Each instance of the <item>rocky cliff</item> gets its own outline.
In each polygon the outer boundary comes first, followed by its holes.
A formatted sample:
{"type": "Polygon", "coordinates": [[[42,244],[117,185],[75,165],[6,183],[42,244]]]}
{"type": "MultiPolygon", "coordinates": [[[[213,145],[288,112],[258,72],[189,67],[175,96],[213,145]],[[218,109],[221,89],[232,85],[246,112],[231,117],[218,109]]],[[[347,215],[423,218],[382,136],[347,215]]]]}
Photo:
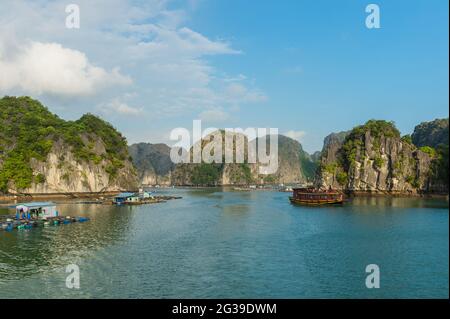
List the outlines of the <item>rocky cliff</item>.
{"type": "Polygon", "coordinates": [[[446,119],[437,119],[433,121],[427,122],[423,122],[415,127],[413,134],[411,135],[412,141],[416,146],[420,147],[427,146],[435,148],[441,145],[449,145],[449,118],[446,119]]]}
{"type": "Polygon", "coordinates": [[[6,97],[0,100],[0,193],[47,193],[70,192],[94,192],[133,189],[137,187],[137,175],[129,158],[126,139],[108,123],[93,115],[88,114],[76,121],[65,121],[50,112],[41,104],[37,101],[27,97],[6,97]]]}
{"type": "Polygon", "coordinates": [[[449,120],[448,119],[439,119],[429,122],[423,122],[415,127],[414,131],[411,137],[411,142],[424,152],[430,155],[433,159],[430,169],[430,176],[431,180],[429,192],[433,192],[448,193],[449,185],[449,120]]]}
{"type": "MultiPolygon", "coordinates": [[[[301,144],[294,140],[279,134],[278,139],[278,170],[273,174],[268,175],[260,174],[259,165],[250,163],[227,163],[222,159],[223,164],[205,163],[197,164],[189,163],[169,166],[170,158],[170,150],[166,145],[163,152],[156,151],[152,144],[131,145],[130,153],[137,168],[140,179],[143,184],[147,184],[200,185],[238,185],[292,183],[303,183],[313,179],[317,164],[315,160],[303,150],[301,144]]],[[[235,141],[241,137],[244,141],[247,146],[247,137],[234,134],[235,141]]],[[[202,141],[201,151],[207,146],[209,136],[202,141]]],[[[248,160],[248,148],[245,146],[244,155],[248,160]]],[[[252,140],[249,145],[257,144],[262,141],[252,140]]],[[[234,141],[232,152],[235,156],[236,145],[234,141]]],[[[225,144],[223,139],[222,155],[225,153],[225,144]]],[[[190,153],[191,159],[193,150],[191,148],[190,153]]],[[[224,139],[224,131],[221,138],[224,139]]]]}
{"type": "Polygon", "coordinates": [[[331,136],[326,139],[319,169],[317,173],[316,182],[317,186],[326,188],[330,187],[350,192],[388,193],[415,194],[429,192],[448,192],[448,187],[443,186],[436,168],[442,160],[442,157],[425,149],[419,149],[407,138],[401,138],[399,132],[392,122],[370,120],[364,125],[358,126],[351,131],[342,139],[331,136]]]}
{"type": "Polygon", "coordinates": [[[135,166],[137,168],[139,181],[143,185],[170,185],[172,172],[175,167],[170,158],[170,147],[164,144],[137,143],[139,144],[134,144],[129,147],[129,152],[135,166]]]}
{"type": "Polygon", "coordinates": [[[298,141],[282,135],[278,135],[278,169],[276,173],[260,177],[261,183],[291,184],[298,183],[302,184],[313,181],[317,164],[313,157],[303,150],[302,146],[298,141]]]}

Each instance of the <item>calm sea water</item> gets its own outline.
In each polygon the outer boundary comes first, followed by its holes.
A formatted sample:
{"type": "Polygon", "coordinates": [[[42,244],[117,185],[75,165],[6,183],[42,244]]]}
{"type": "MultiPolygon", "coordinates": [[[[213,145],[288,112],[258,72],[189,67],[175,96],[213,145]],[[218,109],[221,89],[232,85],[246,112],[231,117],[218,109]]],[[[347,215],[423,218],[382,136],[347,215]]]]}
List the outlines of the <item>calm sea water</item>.
{"type": "MultiPolygon", "coordinates": [[[[289,194],[268,191],[236,192],[217,189],[199,190],[161,190],[160,193],[182,195],[183,199],[160,204],[131,207],[116,207],[99,205],[59,204],[59,211],[65,215],[90,216],[91,222],[22,231],[0,232],[0,298],[201,298],[350,298],[385,298],[430,297],[449,298],[449,214],[448,201],[416,199],[382,198],[356,198],[342,207],[313,208],[293,206],[288,201],[289,194]],[[369,264],[378,264],[381,272],[381,289],[367,289],[365,285],[365,267],[369,264]],[[65,288],[66,268],[68,264],[77,264],[80,269],[81,286],[78,291],[65,288]]],[[[8,213],[5,209],[0,209],[0,213],[8,213]]]]}

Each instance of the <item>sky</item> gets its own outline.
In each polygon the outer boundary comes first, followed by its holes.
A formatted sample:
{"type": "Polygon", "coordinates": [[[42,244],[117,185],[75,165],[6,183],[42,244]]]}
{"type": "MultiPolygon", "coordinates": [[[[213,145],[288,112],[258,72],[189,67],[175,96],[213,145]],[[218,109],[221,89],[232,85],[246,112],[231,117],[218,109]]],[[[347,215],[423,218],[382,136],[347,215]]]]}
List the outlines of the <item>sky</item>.
{"type": "Polygon", "coordinates": [[[168,139],[173,128],[183,127],[192,131],[192,120],[202,120],[202,127],[231,128],[278,128],[279,132],[300,141],[307,152],[321,150],[324,137],[332,132],[348,130],[371,119],[383,119],[395,122],[402,134],[410,134],[418,123],[448,116],[449,94],[448,0],[403,0],[375,2],[380,10],[380,28],[366,28],[366,7],[372,1],[350,0],[283,0],[279,1],[209,0],[87,0],[55,1],[0,0],[0,95],[27,95],[39,100],[62,119],[75,120],[87,111],[96,114],[110,122],[127,137],[129,143],[142,142],[175,144],[168,139]],[[80,28],[67,28],[66,19],[73,11],[66,12],[67,4],[76,4],[80,11],[80,28]]]}

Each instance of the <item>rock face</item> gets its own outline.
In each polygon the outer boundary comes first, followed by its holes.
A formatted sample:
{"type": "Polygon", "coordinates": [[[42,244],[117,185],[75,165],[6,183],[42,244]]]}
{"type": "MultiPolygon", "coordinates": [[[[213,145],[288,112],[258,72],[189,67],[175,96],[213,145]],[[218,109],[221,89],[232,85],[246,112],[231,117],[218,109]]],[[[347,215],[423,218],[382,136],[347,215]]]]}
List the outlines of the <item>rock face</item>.
{"type": "Polygon", "coordinates": [[[6,97],[0,100],[0,193],[49,193],[72,192],[94,192],[136,189],[138,185],[136,173],[129,158],[125,138],[109,124],[95,116],[89,114],[76,121],[65,121],[50,112],[37,101],[27,97],[6,97]]]}
{"type": "MultiPolygon", "coordinates": [[[[313,179],[317,164],[302,148],[299,142],[279,134],[278,139],[278,169],[276,173],[268,175],[260,174],[260,165],[251,163],[227,163],[222,159],[223,164],[209,164],[205,163],[197,164],[190,163],[170,165],[170,150],[168,146],[160,146],[160,150],[156,151],[153,144],[139,144],[130,146],[130,153],[137,168],[140,180],[144,184],[164,184],[192,186],[197,185],[238,185],[292,183],[303,183],[313,179]]],[[[235,157],[236,144],[226,146],[223,141],[222,155],[225,153],[225,147],[230,148],[235,157]]],[[[235,140],[241,138],[247,146],[247,137],[235,133],[235,140]]],[[[203,151],[208,144],[207,139],[203,139],[201,147],[203,151]]],[[[248,148],[246,146],[243,153],[248,160],[248,148]]],[[[262,141],[252,140],[249,145],[255,145],[262,141]]],[[[189,152],[192,159],[193,148],[189,152]]],[[[224,142],[224,131],[221,136],[224,142]]]]}
{"type": "MultiPolygon", "coordinates": [[[[123,166],[116,172],[113,178],[106,169],[110,164],[106,159],[99,163],[92,161],[79,161],[68,146],[63,141],[59,141],[54,144],[45,161],[41,161],[34,159],[30,161],[34,176],[45,176],[45,182],[41,183],[33,183],[30,187],[19,191],[25,193],[44,193],[79,192],[98,192],[111,191],[130,190],[137,189],[137,181],[134,168],[129,161],[124,161],[123,166]]],[[[96,141],[96,151],[99,156],[105,153],[105,148],[102,140],[96,141]]],[[[16,190],[10,189],[10,193],[16,190]]]]}
{"type": "Polygon", "coordinates": [[[434,158],[431,164],[431,182],[429,192],[448,193],[449,185],[449,119],[439,119],[429,122],[424,122],[417,126],[415,128],[414,132],[411,137],[411,141],[422,150],[428,153],[434,158]]]}
{"type": "Polygon", "coordinates": [[[350,134],[350,131],[343,131],[336,133],[332,133],[324,138],[324,149],[328,148],[329,145],[332,144],[338,145],[343,143],[348,135],[350,134]]]}
{"type": "Polygon", "coordinates": [[[204,156],[202,163],[185,163],[176,165],[172,175],[172,184],[180,186],[209,186],[232,185],[247,185],[254,182],[254,177],[257,176],[257,165],[247,163],[248,157],[248,140],[246,136],[242,134],[227,133],[223,131],[216,131],[203,138],[201,142],[197,142],[189,151],[189,155],[192,162],[197,148],[203,155],[207,154],[214,156],[216,151],[210,147],[215,140],[222,140],[222,146],[218,155],[222,163],[206,163],[204,156]],[[227,152],[233,154],[233,159],[236,157],[238,141],[242,143],[241,148],[243,155],[244,163],[226,163],[225,154],[227,152]],[[230,145],[226,145],[225,138],[226,135],[234,141],[230,145]]]}
{"type": "Polygon", "coordinates": [[[323,150],[320,167],[317,174],[316,183],[319,187],[339,189],[349,192],[389,193],[414,194],[426,192],[442,191],[441,187],[435,187],[437,182],[432,171],[432,167],[437,159],[401,138],[399,132],[392,123],[372,120],[361,126],[355,128],[346,136],[344,140],[340,140],[332,136],[328,137],[323,150]]]}
{"type": "Polygon", "coordinates": [[[429,122],[424,122],[415,127],[413,134],[411,135],[412,141],[415,145],[419,147],[428,146],[435,148],[441,145],[449,145],[449,118],[446,119],[437,119],[433,121],[429,122]]]}
{"type": "Polygon", "coordinates": [[[129,146],[129,152],[134,164],[138,171],[138,176],[139,180],[142,185],[170,185],[172,172],[175,167],[170,158],[170,147],[165,144],[138,143],[129,146]]]}
{"type": "Polygon", "coordinates": [[[334,163],[338,161],[338,152],[342,146],[346,138],[350,132],[341,132],[337,133],[332,133],[324,138],[324,145],[322,151],[320,155],[320,163],[334,163]]]}
{"type": "Polygon", "coordinates": [[[302,146],[298,141],[282,135],[278,135],[278,164],[279,168],[277,173],[261,177],[263,181],[260,183],[269,182],[288,184],[299,183],[303,184],[313,180],[317,165],[313,158],[308,153],[303,150],[302,146]]]}

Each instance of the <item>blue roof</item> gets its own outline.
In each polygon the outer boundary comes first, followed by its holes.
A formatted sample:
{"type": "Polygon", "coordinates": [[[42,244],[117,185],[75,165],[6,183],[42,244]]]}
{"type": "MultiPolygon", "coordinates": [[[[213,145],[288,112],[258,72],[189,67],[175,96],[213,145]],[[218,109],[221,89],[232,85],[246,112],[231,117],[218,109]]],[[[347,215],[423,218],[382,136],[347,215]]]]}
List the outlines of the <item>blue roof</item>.
{"type": "Polygon", "coordinates": [[[115,196],[115,198],[124,198],[136,196],[135,193],[127,192],[123,193],[121,193],[115,196]]]}
{"type": "Polygon", "coordinates": [[[56,206],[56,204],[52,202],[29,202],[27,203],[23,203],[15,205],[15,207],[20,206],[24,206],[29,208],[42,207],[49,207],[56,206]]]}

